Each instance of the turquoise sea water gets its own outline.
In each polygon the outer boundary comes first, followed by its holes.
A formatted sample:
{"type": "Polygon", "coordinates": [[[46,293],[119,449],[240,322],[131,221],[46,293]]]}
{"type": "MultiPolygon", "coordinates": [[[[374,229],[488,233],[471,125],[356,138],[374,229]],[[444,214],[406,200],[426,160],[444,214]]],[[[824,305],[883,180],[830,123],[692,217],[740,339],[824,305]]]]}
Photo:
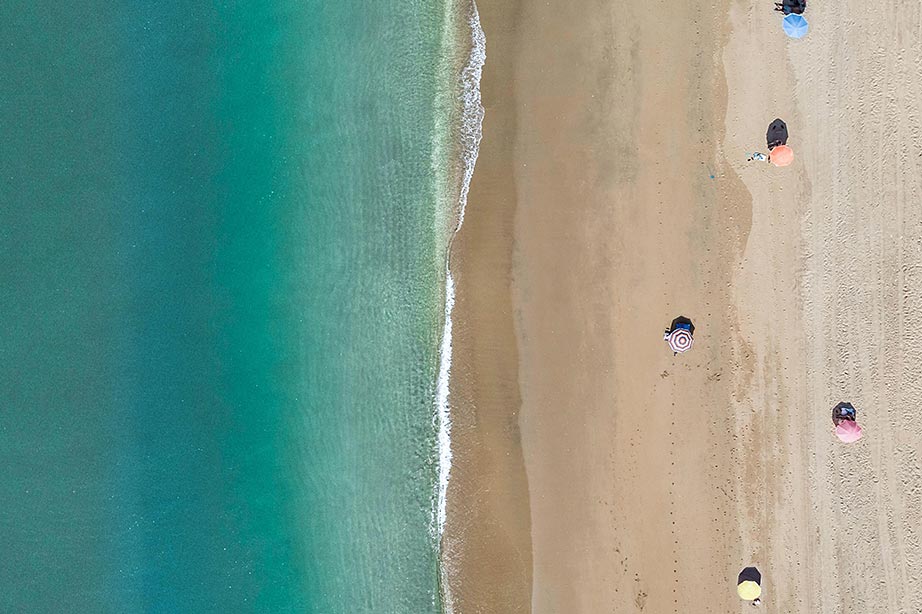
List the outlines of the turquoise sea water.
{"type": "Polygon", "coordinates": [[[33,0],[0,3],[0,612],[214,612],[423,613],[440,611],[432,515],[437,466],[434,402],[444,302],[445,211],[440,209],[439,139],[444,137],[445,41],[453,38],[444,0],[103,3],[61,3],[33,0]]]}

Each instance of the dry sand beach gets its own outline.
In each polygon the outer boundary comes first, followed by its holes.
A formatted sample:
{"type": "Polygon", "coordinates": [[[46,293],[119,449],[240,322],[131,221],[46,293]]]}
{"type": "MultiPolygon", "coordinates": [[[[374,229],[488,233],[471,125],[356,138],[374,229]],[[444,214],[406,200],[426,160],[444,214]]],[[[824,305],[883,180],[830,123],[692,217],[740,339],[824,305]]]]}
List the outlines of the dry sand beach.
{"type": "Polygon", "coordinates": [[[922,7],[919,3],[884,0],[872,8],[855,1],[809,4],[812,31],[803,41],[769,41],[775,19],[748,3],[734,3],[729,17],[733,32],[723,53],[729,96],[723,152],[752,195],[752,230],[733,283],[742,337],[751,349],[755,378],[740,390],[734,408],[740,441],[752,443],[760,454],[744,463],[748,467],[763,466],[756,477],[759,488],[739,500],[743,554],[752,550],[770,579],[769,611],[922,613],[922,576],[919,528],[922,517],[922,439],[911,429],[922,384],[922,354],[914,347],[913,334],[922,306],[922,7]],[[787,169],[754,168],[731,158],[765,119],[756,110],[766,104],[789,120],[799,161],[787,169]],[[856,403],[868,435],[855,446],[844,446],[829,435],[828,407],[842,399],[856,403]],[[784,50],[781,63],[759,51],[758,47],[784,50]],[[776,74],[776,85],[757,77],[761,74],[776,74]]]}
{"type": "Polygon", "coordinates": [[[799,42],[785,38],[771,2],[733,2],[719,15],[710,2],[479,1],[488,45],[483,82],[484,138],[452,264],[457,286],[455,352],[451,387],[454,455],[443,549],[453,612],[651,612],[655,614],[752,611],[733,590],[739,568],[753,563],[763,571],[764,612],[921,613],[922,438],[910,427],[922,383],[922,356],[912,336],[922,308],[922,19],[919,2],[884,0],[870,10],[859,1],[809,2],[810,34],[799,42]],[[765,149],[765,127],[777,116],[786,119],[797,158],[790,168],[746,161],[747,153],[765,149]],[[833,437],[829,409],[840,400],[854,401],[867,436],[849,447],[833,437]],[[680,313],[696,321],[695,347],[675,358],[661,340],[662,329],[680,313]]]}

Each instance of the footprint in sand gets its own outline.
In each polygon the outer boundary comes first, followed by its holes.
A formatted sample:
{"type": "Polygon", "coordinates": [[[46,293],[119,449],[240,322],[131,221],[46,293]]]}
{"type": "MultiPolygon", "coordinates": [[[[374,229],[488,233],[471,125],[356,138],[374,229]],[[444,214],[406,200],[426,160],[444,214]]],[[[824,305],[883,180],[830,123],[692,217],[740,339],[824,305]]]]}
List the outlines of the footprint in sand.
{"type": "Polygon", "coordinates": [[[639,591],[635,596],[635,603],[639,610],[643,610],[645,606],[647,599],[648,595],[643,591],[639,591]]]}

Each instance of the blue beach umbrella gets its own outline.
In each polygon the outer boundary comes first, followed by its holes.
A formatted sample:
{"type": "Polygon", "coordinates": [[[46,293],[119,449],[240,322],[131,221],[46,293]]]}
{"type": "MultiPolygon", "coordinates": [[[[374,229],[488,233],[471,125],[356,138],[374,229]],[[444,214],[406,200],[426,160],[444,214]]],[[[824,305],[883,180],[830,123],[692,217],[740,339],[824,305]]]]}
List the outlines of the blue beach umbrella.
{"type": "Polygon", "coordinates": [[[807,34],[808,28],[808,23],[802,15],[792,13],[785,16],[782,22],[783,28],[785,32],[789,37],[797,39],[801,38],[807,34]]]}

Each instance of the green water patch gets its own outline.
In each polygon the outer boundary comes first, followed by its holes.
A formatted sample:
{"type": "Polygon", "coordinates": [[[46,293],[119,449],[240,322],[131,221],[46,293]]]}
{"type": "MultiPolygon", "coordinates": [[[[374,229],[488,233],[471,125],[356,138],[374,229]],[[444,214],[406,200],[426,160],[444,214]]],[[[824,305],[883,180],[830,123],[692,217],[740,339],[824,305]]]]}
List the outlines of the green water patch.
{"type": "Polygon", "coordinates": [[[229,8],[179,4],[66,7],[31,1],[0,7],[0,35],[7,49],[0,60],[0,116],[6,141],[0,151],[0,413],[0,495],[4,556],[0,568],[0,609],[15,611],[109,611],[438,612],[436,553],[430,530],[434,467],[433,397],[442,296],[435,179],[432,170],[435,82],[444,9],[437,3],[236,3],[229,8]]]}

